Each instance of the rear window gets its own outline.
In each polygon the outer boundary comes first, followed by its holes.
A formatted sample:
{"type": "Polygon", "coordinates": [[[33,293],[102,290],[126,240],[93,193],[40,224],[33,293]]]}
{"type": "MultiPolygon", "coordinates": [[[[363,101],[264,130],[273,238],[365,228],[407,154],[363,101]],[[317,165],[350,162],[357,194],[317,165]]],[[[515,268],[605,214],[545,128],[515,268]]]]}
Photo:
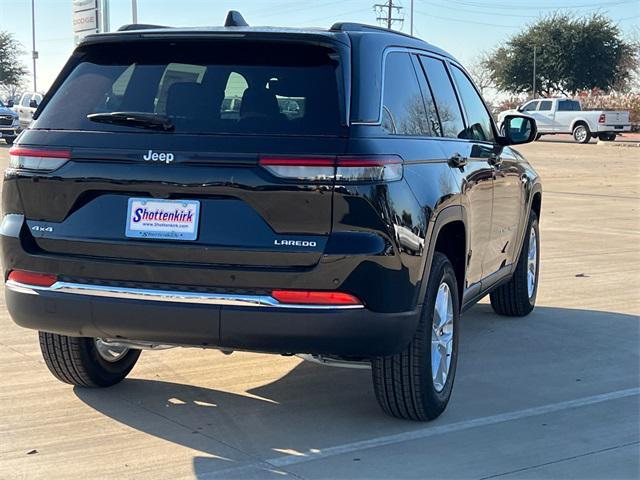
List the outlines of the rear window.
{"type": "Polygon", "coordinates": [[[338,55],[331,49],[311,45],[239,41],[214,41],[184,42],[150,42],[89,46],[40,115],[32,128],[104,131],[144,131],[136,127],[94,122],[86,118],[88,114],[125,111],[149,113],[168,116],[175,127],[174,133],[216,134],[341,135],[343,127],[342,80],[338,55]]]}

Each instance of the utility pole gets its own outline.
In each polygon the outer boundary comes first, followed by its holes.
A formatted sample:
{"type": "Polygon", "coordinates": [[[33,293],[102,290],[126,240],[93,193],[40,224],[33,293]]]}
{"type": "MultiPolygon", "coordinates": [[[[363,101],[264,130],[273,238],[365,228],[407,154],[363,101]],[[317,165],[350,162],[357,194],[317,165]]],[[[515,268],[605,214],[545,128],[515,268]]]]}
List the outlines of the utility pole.
{"type": "Polygon", "coordinates": [[[394,4],[394,0],[387,0],[387,3],[376,4],[372,5],[377,15],[376,20],[383,25],[386,24],[386,29],[390,29],[395,21],[401,24],[405,21],[403,17],[399,16],[401,11],[404,8],[394,4]],[[397,16],[394,18],[394,11],[397,16]]]}
{"type": "Polygon", "coordinates": [[[38,57],[38,53],[36,50],[36,46],[35,23],[35,0],[31,0],[32,20],[32,49],[33,71],[33,91],[37,93],[36,63],[38,57]]]}
{"type": "Polygon", "coordinates": [[[137,25],[138,21],[137,1],[137,0],[132,0],[131,4],[132,12],[132,23],[137,25]]]}
{"type": "Polygon", "coordinates": [[[410,3],[410,35],[413,36],[414,16],[414,0],[411,0],[410,3]]]}
{"type": "Polygon", "coordinates": [[[533,50],[533,69],[532,90],[532,96],[534,100],[536,97],[536,74],[537,52],[537,47],[538,46],[534,45],[533,50]]]}

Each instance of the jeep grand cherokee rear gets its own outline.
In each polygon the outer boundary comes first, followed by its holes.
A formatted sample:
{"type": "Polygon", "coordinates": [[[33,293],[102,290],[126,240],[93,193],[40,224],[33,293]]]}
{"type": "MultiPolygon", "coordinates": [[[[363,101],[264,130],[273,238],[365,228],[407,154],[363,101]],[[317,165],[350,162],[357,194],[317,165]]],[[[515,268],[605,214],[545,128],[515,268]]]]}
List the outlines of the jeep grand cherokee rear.
{"type": "MultiPolygon", "coordinates": [[[[441,125],[433,104],[425,103],[430,86],[418,86],[422,68],[410,51],[386,56],[386,50],[399,36],[339,26],[326,31],[246,28],[137,30],[87,37],[72,56],[37,111],[35,121],[12,149],[3,187],[2,253],[7,307],[17,324],[40,331],[41,346],[48,368],[62,381],[86,387],[109,386],[122,380],[134,366],[141,349],[167,345],[298,354],[327,363],[372,363],[376,394],[384,410],[399,417],[428,420],[443,412],[451,392],[457,352],[457,325],[465,284],[465,233],[461,218],[434,241],[441,219],[462,210],[460,198],[463,179],[456,177],[440,143],[441,125]],[[381,104],[382,65],[386,73],[399,71],[400,86],[386,83],[400,106],[411,113],[404,122],[383,117],[390,108],[381,104]],[[424,137],[418,144],[395,134],[403,132],[424,137]]],[[[536,132],[526,122],[518,126],[523,141],[536,132]]],[[[491,208],[479,210],[490,220],[491,208]]],[[[522,300],[532,308],[534,296],[522,300]]]]}

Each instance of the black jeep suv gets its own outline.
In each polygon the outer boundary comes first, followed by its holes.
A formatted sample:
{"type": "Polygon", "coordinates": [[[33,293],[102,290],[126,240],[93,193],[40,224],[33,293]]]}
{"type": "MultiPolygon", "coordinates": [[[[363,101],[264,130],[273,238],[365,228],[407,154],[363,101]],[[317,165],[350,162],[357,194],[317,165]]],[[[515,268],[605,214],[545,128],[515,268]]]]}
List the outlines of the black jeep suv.
{"type": "Polygon", "coordinates": [[[137,25],[109,34],[89,36],[77,47],[35,114],[33,124],[16,140],[4,179],[1,234],[6,303],[16,324],[38,330],[45,363],[59,380],[83,387],[106,387],[121,381],[134,366],[142,349],[170,345],[292,354],[327,364],[371,366],[377,399],[385,412],[396,417],[424,420],[439,416],[449,400],[456,371],[459,313],[489,293],[496,313],[521,316],[533,310],[537,291],[541,186],[536,172],[510,145],[528,142],[536,137],[535,121],[519,115],[505,117],[500,133],[465,69],[449,54],[416,38],[359,24],[337,24],[328,30],[249,28],[233,13],[225,27],[183,29],[137,25]]]}

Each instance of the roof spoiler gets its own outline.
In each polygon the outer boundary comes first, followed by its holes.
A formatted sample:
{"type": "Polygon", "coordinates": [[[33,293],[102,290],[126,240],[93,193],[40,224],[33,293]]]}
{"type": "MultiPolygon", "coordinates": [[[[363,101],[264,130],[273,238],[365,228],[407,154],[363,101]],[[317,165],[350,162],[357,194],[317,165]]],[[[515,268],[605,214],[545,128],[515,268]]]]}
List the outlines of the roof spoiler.
{"type": "Polygon", "coordinates": [[[249,26],[243,17],[239,12],[234,10],[230,10],[227,15],[224,25],[224,27],[247,27],[249,26]]]}
{"type": "Polygon", "coordinates": [[[170,27],[161,25],[145,24],[126,24],[122,26],[116,31],[129,31],[138,30],[157,29],[172,28],[170,27]]]}

